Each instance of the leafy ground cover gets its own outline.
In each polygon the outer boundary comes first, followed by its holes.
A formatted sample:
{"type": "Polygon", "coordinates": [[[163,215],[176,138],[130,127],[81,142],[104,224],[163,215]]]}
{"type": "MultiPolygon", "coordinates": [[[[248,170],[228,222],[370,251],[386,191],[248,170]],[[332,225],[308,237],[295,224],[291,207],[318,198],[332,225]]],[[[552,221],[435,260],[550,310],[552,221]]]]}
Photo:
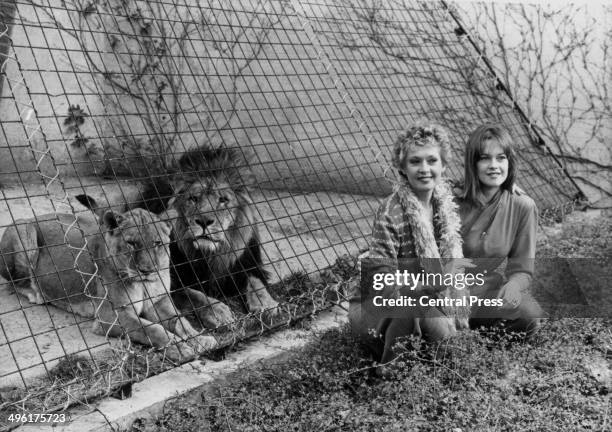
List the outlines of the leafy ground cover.
{"type": "MultiPolygon", "coordinates": [[[[556,318],[548,320],[534,339],[525,343],[517,336],[494,330],[466,333],[441,345],[425,346],[416,340],[403,341],[403,353],[390,368],[390,375],[383,380],[373,373],[375,366],[345,328],[320,334],[314,343],[281,363],[245,368],[223,385],[193,393],[169,402],[161,416],[153,421],[136,420],[130,431],[434,431],[612,431],[612,411],[610,396],[612,388],[612,320],[605,318],[556,318]]],[[[562,225],[544,228],[539,250],[540,256],[611,258],[612,220],[608,217],[587,218],[577,215],[562,225]]]]}

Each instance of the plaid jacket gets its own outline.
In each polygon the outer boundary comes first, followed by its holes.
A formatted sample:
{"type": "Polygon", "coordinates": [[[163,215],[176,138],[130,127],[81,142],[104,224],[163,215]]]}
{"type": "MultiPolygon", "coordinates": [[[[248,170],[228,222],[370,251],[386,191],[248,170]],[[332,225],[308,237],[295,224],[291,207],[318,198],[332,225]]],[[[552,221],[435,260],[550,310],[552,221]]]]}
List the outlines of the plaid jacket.
{"type": "Polygon", "coordinates": [[[369,250],[369,258],[384,258],[389,260],[394,263],[397,268],[397,258],[417,258],[410,225],[405,215],[397,192],[394,192],[382,202],[376,214],[373,226],[372,237],[369,250]]]}

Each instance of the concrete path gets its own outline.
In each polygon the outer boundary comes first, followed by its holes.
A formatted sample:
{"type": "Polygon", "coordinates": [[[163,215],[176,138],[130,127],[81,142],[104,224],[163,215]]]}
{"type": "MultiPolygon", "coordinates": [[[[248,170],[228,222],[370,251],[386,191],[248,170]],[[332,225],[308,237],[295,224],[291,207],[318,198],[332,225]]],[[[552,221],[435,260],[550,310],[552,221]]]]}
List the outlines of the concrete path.
{"type": "Polygon", "coordinates": [[[15,429],[22,432],[95,432],[127,430],[136,419],[154,419],[163,413],[166,402],[170,399],[185,395],[194,390],[203,391],[221,386],[244,367],[252,367],[259,362],[281,362],[293,351],[305,346],[323,331],[342,327],[347,321],[345,311],[337,308],[319,314],[308,330],[293,329],[281,331],[248,344],[244,349],[232,353],[222,361],[204,363],[197,360],[145,380],[132,386],[132,396],[124,400],[106,398],[89,405],[84,405],[70,409],[64,413],[71,421],[54,425],[28,424],[15,429]]]}

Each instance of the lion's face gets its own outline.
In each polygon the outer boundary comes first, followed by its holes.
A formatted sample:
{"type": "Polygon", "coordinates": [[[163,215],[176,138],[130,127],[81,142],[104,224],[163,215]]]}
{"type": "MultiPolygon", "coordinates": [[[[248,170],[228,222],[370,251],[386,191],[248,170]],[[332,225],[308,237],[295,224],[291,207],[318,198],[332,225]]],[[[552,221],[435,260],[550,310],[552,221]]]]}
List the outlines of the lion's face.
{"type": "Polygon", "coordinates": [[[226,249],[229,245],[228,237],[237,220],[239,202],[237,196],[228,183],[212,179],[202,179],[184,187],[176,198],[173,207],[178,213],[177,227],[178,239],[188,249],[195,249],[206,255],[212,254],[226,249]]]}
{"type": "Polygon", "coordinates": [[[155,215],[143,209],[135,209],[121,214],[108,210],[103,216],[103,221],[107,231],[104,236],[109,255],[112,259],[118,274],[123,278],[144,281],[153,281],[161,278],[165,279],[169,272],[169,256],[170,228],[167,223],[163,222],[155,215]]]}

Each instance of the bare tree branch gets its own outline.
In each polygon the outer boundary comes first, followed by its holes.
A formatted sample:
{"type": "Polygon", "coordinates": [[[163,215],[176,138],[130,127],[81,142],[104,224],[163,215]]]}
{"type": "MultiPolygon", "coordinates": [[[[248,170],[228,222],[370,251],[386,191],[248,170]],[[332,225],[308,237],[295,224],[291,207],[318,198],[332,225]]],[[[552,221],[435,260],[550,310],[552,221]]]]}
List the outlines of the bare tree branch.
{"type": "MultiPolygon", "coordinates": [[[[208,141],[230,125],[238,108],[240,88],[251,65],[262,53],[270,33],[284,17],[282,11],[267,15],[268,3],[259,3],[250,11],[231,12],[231,1],[227,0],[227,8],[216,9],[201,5],[199,1],[170,8],[166,3],[140,0],[64,0],[71,25],[58,19],[50,8],[33,0],[25,0],[44,17],[48,25],[71,37],[78,45],[86,62],[80,67],[93,75],[95,81],[94,88],[102,100],[114,139],[108,139],[103,143],[105,155],[115,156],[115,165],[131,155],[147,159],[154,168],[166,169],[177,145],[184,145],[180,139],[185,134],[202,134],[208,141]],[[234,20],[241,25],[223,25],[226,20],[234,20]],[[219,94],[226,96],[221,106],[219,94]]],[[[128,162],[125,167],[125,174],[136,174],[128,162]]],[[[107,167],[115,172],[118,167],[107,167]]]]}
{"type": "MultiPolygon", "coordinates": [[[[474,3],[460,10],[466,21],[471,23],[470,33],[491,60],[496,72],[502,78],[518,104],[524,108],[534,127],[546,140],[552,151],[566,167],[570,174],[591,192],[594,198],[601,195],[608,196],[612,169],[610,149],[606,142],[612,134],[612,114],[609,97],[612,80],[609,57],[611,30],[603,28],[584,6],[569,4],[557,6],[474,3]],[[585,167],[593,174],[590,179],[577,175],[585,167]],[[596,36],[598,29],[605,33],[603,37],[596,36]]],[[[612,16],[611,6],[602,6],[602,13],[612,16]]]]}

